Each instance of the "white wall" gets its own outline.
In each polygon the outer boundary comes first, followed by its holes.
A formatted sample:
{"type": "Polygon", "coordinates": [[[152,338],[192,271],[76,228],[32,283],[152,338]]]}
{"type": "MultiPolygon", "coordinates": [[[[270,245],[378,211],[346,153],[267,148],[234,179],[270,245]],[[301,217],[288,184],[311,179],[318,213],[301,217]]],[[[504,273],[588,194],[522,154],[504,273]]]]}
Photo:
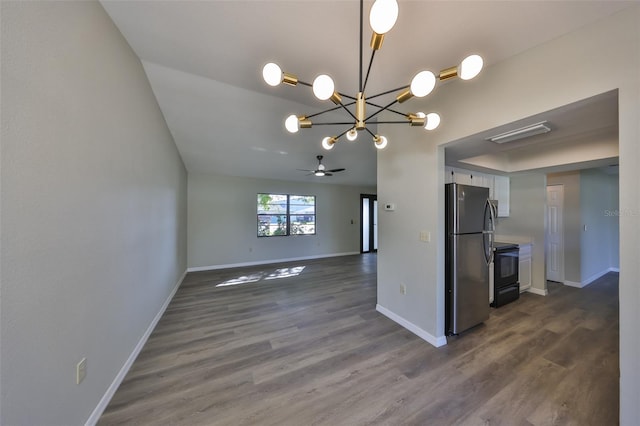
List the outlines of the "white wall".
{"type": "Polygon", "coordinates": [[[188,268],[201,269],[306,257],[325,256],[349,253],[358,253],[360,249],[360,193],[375,194],[376,188],[324,184],[291,182],[190,173],[188,180],[188,268]],[[257,193],[284,193],[316,196],[316,236],[257,237],[257,193]]]}
{"type": "Polygon", "coordinates": [[[546,175],[536,173],[532,174],[511,175],[510,180],[510,216],[499,218],[496,227],[496,234],[501,235],[508,235],[521,236],[530,239],[533,245],[532,250],[532,287],[538,294],[546,293],[545,239],[546,175]]]}
{"type": "Polygon", "coordinates": [[[564,251],[564,275],[565,280],[577,283],[581,283],[581,251],[582,216],[580,202],[580,171],[574,171],[570,172],[552,174],[547,176],[547,185],[562,184],[564,197],[563,203],[564,251]]]}
{"type": "Polygon", "coordinates": [[[547,184],[562,184],[564,188],[564,256],[565,280],[581,285],[585,285],[612,269],[619,269],[619,191],[618,176],[605,173],[597,169],[584,170],[547,175],[547,184]]]}
{"type": "Polygon", "coordinates": [[[86,422],[186,270],[186,172],[139,62],[98,2],[1,2],[2,60],[1,235],[1,408],[1,425],[78,425],[86,422]],[[83,383],[75,385],[76,363],[87,357],[87,374],[83,383]]]}
{"type": "Polygon", "coordinates": [[[439,186],[444,188],[444,156],[435,144],[428,140],[428,135],[424,130],[412,128],[409,135],[401,126],[389,126],[383,132],[390,141],[388,146],[378,154],[378,199],[380,204],[392,203],[396,205],[396,210],[392,212],[382,211],[379,217],[378,285],[377,289],[378,309],[387,315],[394,314],[401,323],[436,346],[443,344],[444,316],[444,288],[442,284],[444,277],[444,217],[443,213],[444,191],[438,191],[439,186]],[[422,231],[431,232],[431,242],[421,242],[419,236],[422,231]],[[400,294],[400,284],[406,285],[406,294],[400,294]]]}
{"type": "Polygon", "coordinates": [[[588,283],[598,277],[611,268],[616,269],[619,264],[617,249],[619,242],[619,217],[614,213],[619,212],[617,201],[618,185],[617,176],[612,176],[597,170],[583,170],[581,174],[580,200],[582,217],[582,225],[587,227],[582,229],[581,238],[581,279],[577,282],[588,283]]]}
{"type": "Polygon", "coordinates": [[[386,306],[399,316],[425,325],[427,332],[438,337],[443,335],[443,267],[444,237],[439,231],[437,247],[420,255],[415,254],[415,242],[407,233],[384,230],[383,226],[406,229],[401,220],[408,217],[420,218],[421,223],[442,228],[444,222],[441,206],[444,191],[442,177],[433,177],[434,170],[439,168],[443,151],[439,149],[435,159],[433,145],[442,145],[455,140],[615,89],[619,92],[620,210],[629,213],[620,217],[620,357],[621,379],[621,425],[636,424],[640,416],[640,406],[636,397],[640,392],[640,336],[637,332],[637,325],[640,321],[640,287],[637,283],[640,270],[637,254],[640,250],[640,193],[637,189],[640,185],[640,120],[640,6],[634,6],[619,13],[487,68],[476,80],[450,82],[422,100],[413,99],[407,103],[417,110],[436,110],[442,115],[442,123],[439,129],[427,135],[408,128],[395,130],[392,125],[381,125],[378,132],[390,135],[390,151],[378,155],[378,195],[381,202],[393,199],[408,199],[418,184],[423,186],[418,195],[419,203],[405,205],[407,212],[380,222],[380,241],[378,285],[379,303],[386,306]],[[414,293],[422,300],[401,305],[396,301],[397,278],[403,276],[422,287],[414,293]],[[403,171],[397,160],[404,156],[401,146],[420,158],[419,170],[403,171]],[[396,262],[402,253],[407,253],[406,261],[396,262]],[[421,143],[425,153],[418,152],[421,143]]]}

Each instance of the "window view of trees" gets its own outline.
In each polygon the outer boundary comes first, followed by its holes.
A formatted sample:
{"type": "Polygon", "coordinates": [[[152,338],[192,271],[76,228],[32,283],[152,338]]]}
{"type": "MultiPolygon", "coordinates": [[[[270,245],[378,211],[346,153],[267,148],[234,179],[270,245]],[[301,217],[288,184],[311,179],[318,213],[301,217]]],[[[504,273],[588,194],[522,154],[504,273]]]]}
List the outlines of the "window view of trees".
{"type": "Polygon", "coordinates": [[[315,196],[294,195],[284,194],[263,194],[257,194],[257,210],[258,232],[259,237],[295,235],[315,235],[315,196]]]}

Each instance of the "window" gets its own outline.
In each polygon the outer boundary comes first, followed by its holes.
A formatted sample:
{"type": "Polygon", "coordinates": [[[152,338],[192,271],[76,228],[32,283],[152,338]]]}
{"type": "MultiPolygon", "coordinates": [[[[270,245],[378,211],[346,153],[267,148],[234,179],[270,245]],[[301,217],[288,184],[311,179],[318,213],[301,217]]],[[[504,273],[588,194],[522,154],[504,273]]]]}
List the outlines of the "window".
{"type": "Polygon", "coordinates": [[[260,237],[295,235],[315,235],[315,196],[280,194],[266,194],[262,193],[257,195],[257,213],[258,235],[260,237]]]}

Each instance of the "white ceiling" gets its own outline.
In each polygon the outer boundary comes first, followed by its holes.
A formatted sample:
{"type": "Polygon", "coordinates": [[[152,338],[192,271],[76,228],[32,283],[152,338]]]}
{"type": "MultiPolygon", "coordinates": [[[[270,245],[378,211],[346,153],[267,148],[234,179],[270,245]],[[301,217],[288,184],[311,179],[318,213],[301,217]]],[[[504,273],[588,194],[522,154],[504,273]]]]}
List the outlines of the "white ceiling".
{"type": "MultiPolygon", "coordinates": [[[[289,114],[308,114],[333,106],[316,100],[307,87],[267,86],[260,76],[264,63],[274,61],[304,81],[311,82],[320,72],[333,76],[339,92],[355,94],[358,83],[358,38],[359,2],[354,0],[258,1],[129,1],[101,0],[105,9],[143,63],[153,90],[189,172],[244,176],[285,180],[376,185],[376,151],[369,137],[360,136],[355,143],[340,142],[329,152],[321,150],[321,137],[342,132],[342,127],[315,126],[292,135],[284,131],[283,120],[289,114]],[[324,154],[326,167],[348,169],[329,178],[315,178],[295,169],[314,169],[317,154],[324,154]]],[[[369,94],[405,85],[418,70],[427,69],[435,72],[456,64],[471,52],[484,56],[486,67],[616,12],[636,2],[609,1],[399,1],[400,14],[395,27],[386,35],[383,47],[376,55],[367,89],[369,94]]],[[[365,0],[364,67],[368,65],[370,32],[367,17],[372,2],[365,0]]],[[[340,113],[331,120],[348,121],[345,113],[340,113]]]]}
{"type": "Polygon", "coordinates": [[[613,90],[514,122],[478,133],[447,144],[445,148],[446,163],[451,166],[481,171],[510,173],[535,170],[547,173],[551,172],[608,166],[618,163],[618,90],[613,90]],[[551,130],[550,132],[500,144],[488,141],[489,137],[544,121],[551,130]]]}

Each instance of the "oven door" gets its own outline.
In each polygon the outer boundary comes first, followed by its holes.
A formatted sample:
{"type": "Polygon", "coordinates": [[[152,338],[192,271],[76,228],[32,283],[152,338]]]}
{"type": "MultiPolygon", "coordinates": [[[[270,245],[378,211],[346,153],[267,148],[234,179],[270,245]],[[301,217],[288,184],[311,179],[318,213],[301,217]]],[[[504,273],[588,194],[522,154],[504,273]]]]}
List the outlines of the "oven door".
{"type": "Polygon", "coordinates": [[[500,249],[496,249],[494,259],[494,288],[498,289],[518,282],[519,250],[516,246],[516,248],[500,249]]]}

